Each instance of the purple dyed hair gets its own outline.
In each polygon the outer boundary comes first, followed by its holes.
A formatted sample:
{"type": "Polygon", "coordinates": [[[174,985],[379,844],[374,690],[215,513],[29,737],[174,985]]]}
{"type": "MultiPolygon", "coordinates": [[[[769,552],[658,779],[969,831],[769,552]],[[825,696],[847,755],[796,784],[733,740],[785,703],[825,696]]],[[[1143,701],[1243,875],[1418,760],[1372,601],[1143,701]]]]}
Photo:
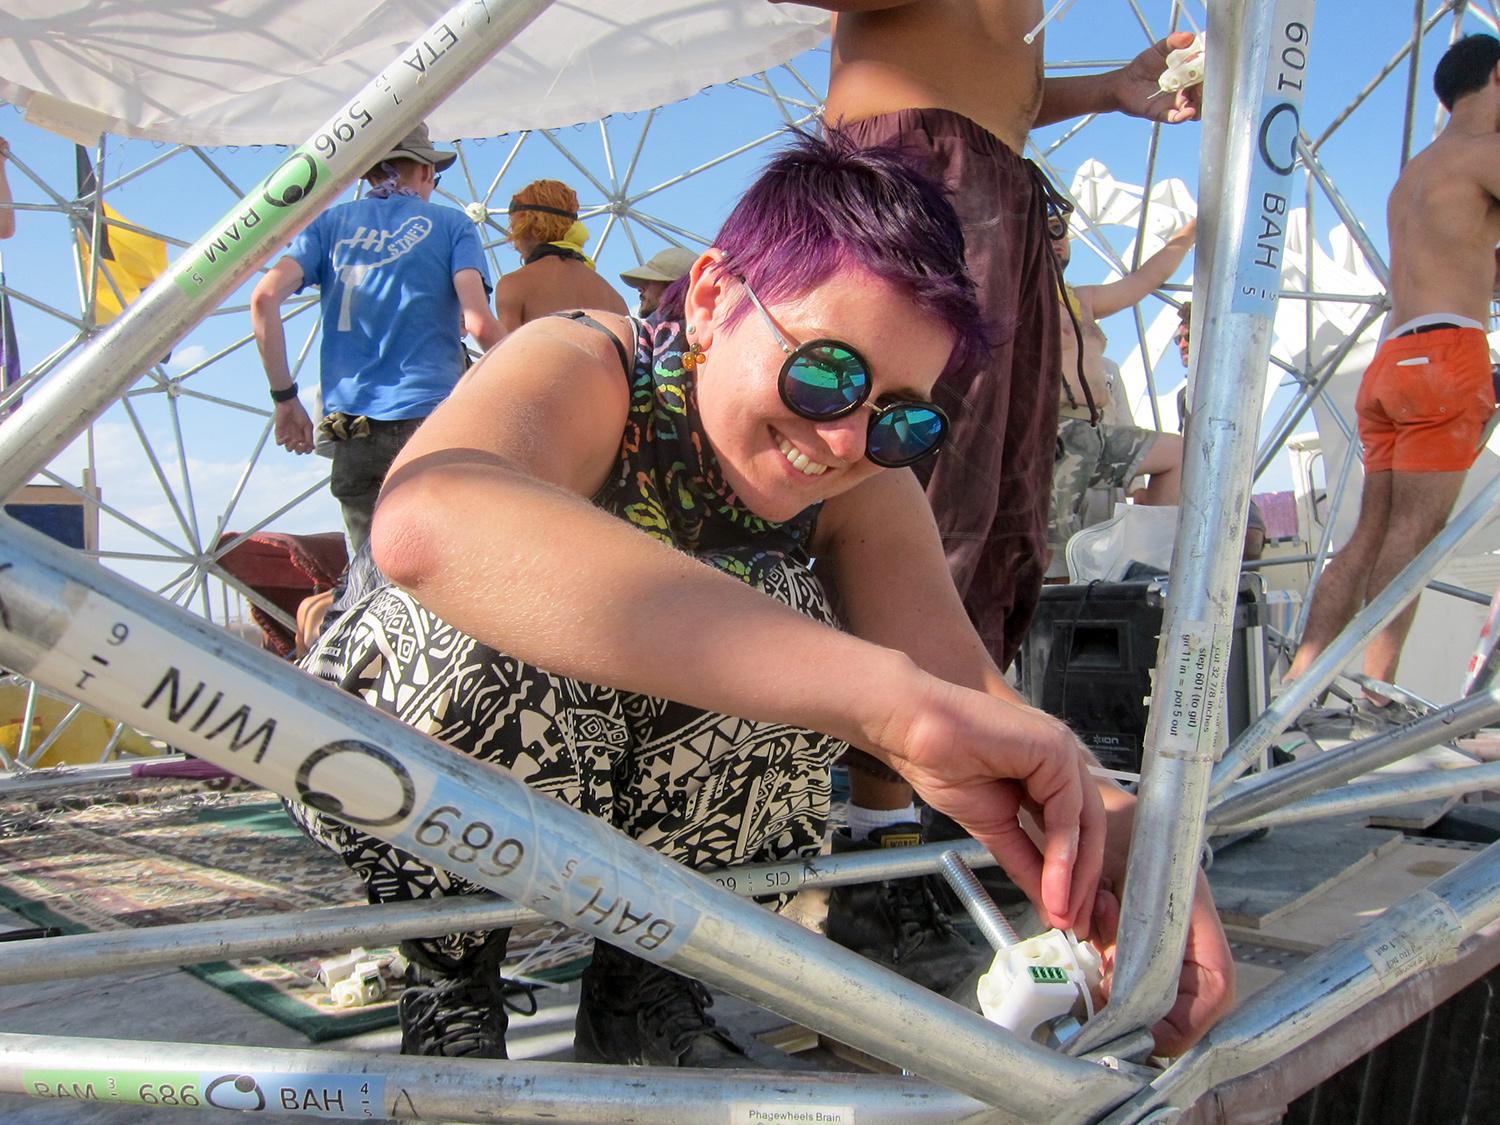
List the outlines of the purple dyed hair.
{"type": "MultiPolygon", "coordinates": [[[[767,306],[799,298],[841,271],[859,267],[904,291],[921,311],[948,325],[956,340],[945,372],[969,371],[987,357],[991,344],[965,262],[962,228],[942,188],[917,170],[908,155],[893,146],[863,148],[834,129],[822,138],[794,129],[794,142],[775,156],[733,210],[712,244],[722,252],[725,272],[745,280],[767,306]]],[[[688,276],[673,283],[663,295],[660,315],[669,320],[682,318],[688,276]]],[[[732,326],[752,309],[748,298],[740,294],[726,322],[732,326]]]]}

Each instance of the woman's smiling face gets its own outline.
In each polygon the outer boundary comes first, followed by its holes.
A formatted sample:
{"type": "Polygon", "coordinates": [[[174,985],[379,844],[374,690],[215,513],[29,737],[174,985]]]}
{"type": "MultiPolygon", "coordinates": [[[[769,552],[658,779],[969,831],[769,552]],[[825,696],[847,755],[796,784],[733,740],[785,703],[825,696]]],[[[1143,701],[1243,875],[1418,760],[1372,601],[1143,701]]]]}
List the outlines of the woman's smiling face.
{"type": "MultiPolygon", "coordinates": [[[[766,322],[753,308],[730,328],[723,327],[729,311],[745,296],[742,284],[716,271],[717,251],[709,250],[695,266],[685,303],[686,320],[707,354],[696,371],[697,401],[702,425],[728,483],[744,505],[763,518],[783,522],[813,504],[839,494],[882,470],[864,456],[870,412],[862,408],[840,419],[817,421],[798,416],[783,403],[776,385],[785,354],[766,322]]],[[[799,298],[765,306],[780,333],[793,345],[821,337],[848,342],[868,360],[872,381],[871,403],[895,398],[927,400],[952,351],[953,333],[942,321],[921,311],[900,289],[866,271],[842,271],[799,298]]]]}

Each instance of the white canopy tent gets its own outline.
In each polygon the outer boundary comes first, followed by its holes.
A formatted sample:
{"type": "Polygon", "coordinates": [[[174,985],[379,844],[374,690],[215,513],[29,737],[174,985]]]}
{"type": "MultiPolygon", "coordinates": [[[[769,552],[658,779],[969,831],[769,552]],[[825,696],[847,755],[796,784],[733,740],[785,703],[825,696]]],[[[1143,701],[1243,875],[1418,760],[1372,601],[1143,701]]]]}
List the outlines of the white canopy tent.
{"type": "MultiPolygon", "coordinates": [[[[299,144],[404,50],[403,64],[422,70],[424,53],[443,52],[443,39],[411,47],[450,6],[443,0],[384,0],[375,4],[330,0],[146,0],[128,5],[59,5],[53,0],[8,0],[0,11],[0,97],[25,110],[28,119],[85,144],[105,133],[165,142],[201,145],[299,144]]],[[[522,129],[559,127],[671,103],[710,85],[777,66],[826,38],[830,20],[827,11],[751,0],[558,0],[428,118],[435,138],[488,137],[522,129]]]]}

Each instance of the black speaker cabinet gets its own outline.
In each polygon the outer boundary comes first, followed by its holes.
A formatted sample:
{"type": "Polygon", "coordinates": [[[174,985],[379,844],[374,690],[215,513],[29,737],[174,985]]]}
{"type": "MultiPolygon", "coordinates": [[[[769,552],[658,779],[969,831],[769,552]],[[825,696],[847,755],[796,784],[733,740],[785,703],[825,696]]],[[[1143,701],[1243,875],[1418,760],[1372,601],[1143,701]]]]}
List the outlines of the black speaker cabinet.
{"type": "MultiPolygon", "coordinates": [[[[1034,620],[1018,657],[1020,692],[1035,706],[1066,721],[1107,768],[1139,773],[1166,593],[1160,580],[1044,586],[1034,620]]],[[[1264,676],[1264,659],[1251,659],[1250,645],[1263,646],[1264,601],[1259,577],[1244,575],[1237,603],[1227,679],[1228,723],[1231,738],[1247,727],[1252,718],[1252,676],[1264,676]]],[[[1261,692],[1253,693],[1257,704],[1265,698],[1261,692]]]]}

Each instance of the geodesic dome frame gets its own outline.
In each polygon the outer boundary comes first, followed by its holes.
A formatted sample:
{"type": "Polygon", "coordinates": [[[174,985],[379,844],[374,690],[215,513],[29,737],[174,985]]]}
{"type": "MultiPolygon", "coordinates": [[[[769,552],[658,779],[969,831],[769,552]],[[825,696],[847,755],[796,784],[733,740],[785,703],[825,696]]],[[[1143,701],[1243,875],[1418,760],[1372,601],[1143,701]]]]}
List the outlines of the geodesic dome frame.
{"type": "MultiPolygon", "coordinates": [[[[942,1047],[952,1052],[957,1042],[977,1060],[980,1046],[998,1052],[989,1058],[998,1074],[1019,1080],[1001,1089],[976,1067],[964,1069],[964,1053],[941,1061],[904,1043],[882,1043],[883,1048],[962,1089],[990,1101],[1018,1106],[1012,1099],[1034,1098],[1015,1112],[1040,1112],[1043,1107],[1077,1120],[1096,1119],[1126,1097],[1130,1103],[1110,1120],[1124,1121],[1151,1120],[1167,1104],[1180,1109],[1214,1081],[1257,1060],[1268,1060],[1311,1033],[1310,1029],[1345,1012],[1352,1001],[1376,996],[1416,969],[1411,965],[1384,967],[1359,964],[1360,943],[1395,936],[1442,956],[1500,912],[1492,869],[1498,861],[1488,858],[1470,864],[1430,892],[1443,908],[1420,928],[1413,928],[1410,917],[1394,917],[1333,950],[1320,966],[1340,987],[1338,997],[1311,988],[1312,973],[1300,975],[1275,994],[1240,1011],[1198,1050],[1148,1088],[1125,1071],[1108,1078],[1103,1071],[1083,1070],[1062,1058],[1021,1051],[963,1024],[946,1025],[942,1047]],[[1303,1017],[1295,1028],[1285,1026],[1292,1011],[1303,1017]]],[[[18,534],[6,539],[14,574],[0,575],[0,589],[21,626],[13,631],[7,621],[6,660],[56,688],[71,682],[62,672],[63,664],[88,652],[88,645],[110,644],[112,615],[139,635],[151,637],[160,651],[199,653],[206,666],[221,670],[257,698],[290,700],[304,690],[293,671],[223,647],[208,632],[107,576],[102,576],[18,534]]],[[[1096,1040],[1105,1028],[1121,1037],[1095,1045],[1115,1047],[1150,1022],[1146,1014],[1160,1001],[1166,973],[1176,973],[1171,948],[1181,935],[1161,905],[1191,883],[1205,818],[1221,827],[1241,823],[1221,815],[1216,822],[1207,801],[1217,728],[1210,710],[1198,712],[1189,744],[1168,744],[1179,754],[1157,760],[1155,774],[1143,788],[1140,837],[1166,844],[1164,853],[1132,863],[1131,897],[1126,902],[1127,937],[1122,943],[1117,1002],[1093,1033],[1096,1040]],[[1143,917],[1142,905],[1158,908],[1155,917],[1143,917]]],[[[1221,541],[1244,515],[1244,489],[1226,488],[1225,483],[1248,482],[1256,451],[1254,443],[1203,440],[1204,467],[1198,475],[1212,484],[1184,504],[1183,529],[1179,531],[1179,557],[1185,565],[1169,609],[1163,673],[1158,682],[1158,701],[1198,669],[1222,676],[1223,605],[1213,605],[1216,592],[1229,587],[1224,559],[1212,557],[1205,545],[1221,541]]],[[[1198,413],[1208,427],[1255,429],[1245,424],[1259,419],[1260,395],[1254,395],[1250,411],[1235,403],[1231,381],[1237,376],[1257,387],[1264,382],[1271,341],[1269,317],[1239,308],[1202,278],[1197,308],[1203,309],[1204,321],[1195,333],[1202,354],[1223,355],[1222,370],[1200,371],[1198,413]]],[[[1225,5],[1223,32],[1237,50],[1217,90],[1219,119],[1210,122],[1219,132],[1213,139],[1220,155],[1248,162],[1253,146],[1243,144],[1243,126],[1230,120],[1229,107],[1249,108],[1277,33],[1286,34],[1285,9],[1294,15],[1311,5],[1283,5],[1267,15],[1245,5],[1225,5]],[[1279,30],[1271,16],[1284,19],[1279,30]]],[[[725,906],[694,883],[654,866],[648,859],[622,851],[562,815],[548,830],[580,850],[608,858],[610,879],[683,906],[693,916],[725,906]]],[[[155,302],[149,294],[121,317],[121,323],[97,338],[57,375],[65,379],[71,371],[98,372],[109,366],[99,354],[108,345],[120,349],[114,364],[124,367],[156,357],[167,340],[180,340],[181,323],[152,323],[171,319],[163,310],[180,302],[155,302]]],[[[607,175],[588,172],[589,162],[568,158],[598,188],[603,198],[594,214],[610,213],[601,242],[618,226],[628,232],[631,221],[656,237],[691,239],[691,230],[639,208],[634,216],[627,188],[637,164],[633,156],[623,177],[617,175],[607,125],[603,142],[607,175]]],[[[374,744],[392,747],[386,756],[431,787],[440,784],[447,773],[408,733],[330,702],[331,714],[374,744]]],[[[181,548],[173,547],[180,564],[202,578],[185,575],[169,580],[165,589],[207,608],[211,618],[214,600],[203,583],[213,570],[213,559],[203,555],[208,538],[192,513],[191,486],[185,483],[172,508],[188,542],[181,548]]],[[[33,380],[24,414],[18,415],[23,433],[37,437],[41,446],[59,444],[67,429],[62,409],[46,378],[33,380]]],[[[725,965],[719,950],[709,955],[706,938],[695,943],[691,934],[670,956],[683,958],[672,962],[735,986],[755,989],[725,965]]],[[[812,108],[814,91],[793,75],[793,87],[777,86],[786,76],[775,75],[759,91],[786,121],[812,108]],[[790,101],[783,91],[800,85],[805,91],[790,101]]],[[[183,381],[201,376],[209,365],[195,366],[191,372],[174,375],[167,364],[155,364],[147,386],[129,394],[161,396],[170,415],[184,394],[183,381]]],[[[1232,208],[1208,219],[1204,238],[1225,269],[1240,233],[1230,229],[1239,217],[1232,208]]],[[[869,1028],[857,1029],[867,993],[840,995],[845,1014],[817,1008],[814,1015],[845,1035],[869,1036],[869,1028]]],[[[1275,707],[1249,738],[1228,755],[1211,782],[1217,793],[1226,793],[1236,769],[1253,755],[1247,750],[1277,722],[1275,707]]],[[[784,940],[755,919],[730,911],[745,927],[738,936],[716,931],[712,939],[733,949],[784,940]]],[[[508,171],[518,170],[513,151],[493,178],[467,170],[472,203],[484,208],[508,171]]],[[[228,759],[270,787],[297,790],[280,764],[228,759]]],[[[844,970],[811,948],[796,950],[828,972],[800,982],[816,997],[844,970]]],[[[1221,166],[1205,179],[1205,197],[1218,203],[1233,199],[1236,186],[1232,172],[1221,166]]],[[[506,794],[481,788],[470,811],[500,820],[508,815],[506,794]]],[[[882,998],[898,1011],[923,1012],[921,999],[892,985],[893,993],[882,998]]],[[[191,477],[185,452],[187,431],[175,420],[171,431],[179,456],[180,477],[191,477]]],[[[288,200],[286,177],[277,178],[286,161],[266,179],[265,193],[288,200]]],[[[1293,373],[1311,391],[1323,374],[1315,362],[1293,373]]],[[[366,152],[347,156],[339,169],[352,178],[366,152]]],[[[245,348],[244,336],[213,353],[220,358],[245,348]]],[[[1297,144],[1315,180],[1312,144],[1297,144]]],[[[225,399],[230,409],[259,414],[249,403],[225,399]]],[[[1359,295],[1361,300],[1334,303],[1376,306],[1376,295],[1359,295]]],[[[952,1106],[954,1117],[970,1113],[977,1107],[967,1104],[952,1106]]],[[[223,530],[236,504],[226,507],[216,529],[223,530]]],[[[1149,160],[1142,191],[1149,198],[1152,185],[1149,160]]],[[[158,456],[153,474],[161,481],[168,476],[158,456]]],[[[539,133],[560,150],[565,144],[555,134],[539,133]]],[[[219,275],[226,293],[233,291],[234,277],[219,275]]],[[[314,729],[318,721],[304,710],[296,714],[314,729]]],[[[194,745],[212,759],[220,748],[194,745]]],[[[1149,208],[1141,208],[1138,223],[1144,232],[1149,208]]],[[[1306,689],[1315,691],[1317,676],[1309,672],[1306,689]]],[[[131,414],[130,423],[139,432],[148,429],[131,414]]],[[[199,295],[198,304],[208,304],[212,288],[199,295]]],[[[125,186],[123,177],[110,182],[101,172],[106,185],[125,186]]],[[[220,313],[230,315],[244,310],[221,306],[220,313]]],[[[1366,631],[1380,614],[1376,612],[1363,623],[1366,631]]],[[[1317,295],[1305,291],[1300,296],[1311,304],[1317,295]]],[[[255,450],[265,447],[263,427],[255,450]]],[[[1493,708],[1495,701],[1485,698],[1476,703],[1493,708]]],[[[68,210],[69,202],[60,199],[58,209],[68,210]]],[[[314,483],[302,492],[312,494],[319,486],[314,483]]],[[[190,154],[173,150],[172,159],[190,154]]],[[[610,1092],[600,1089],[597,1096],[607,1098],[610,1092]]],[[[94,230],[103,224],[96,213],[94,230]]],[[[133,518],[122,512],[122,523],[133,518]]],[[[1137,259],[1144,247],[1129,256],[1137,259]]],[[[778,999],[790,1002],[784,991],[778,999]]],[[[513,889],[502,880],[501,889],[513,889]]]]}

